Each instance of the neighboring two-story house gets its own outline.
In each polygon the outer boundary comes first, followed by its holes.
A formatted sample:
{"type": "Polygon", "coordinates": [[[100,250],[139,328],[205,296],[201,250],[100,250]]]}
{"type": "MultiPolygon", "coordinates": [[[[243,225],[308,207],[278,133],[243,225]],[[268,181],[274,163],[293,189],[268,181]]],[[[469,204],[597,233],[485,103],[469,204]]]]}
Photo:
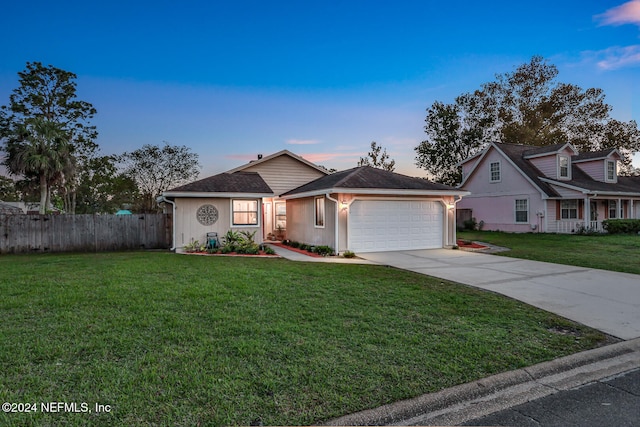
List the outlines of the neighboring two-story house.
{"type": "Polygon", "coordinates": [[[569,143],[541,147],[513,144],[491,143],[485,150],[461,162],[463,180],[459,187],[471,193],[458,203],[458,209],[469,209],[477,222],[483,221],[483,229],[516,232],[547,232],[570,233],[583,229],[602,230],[602,220],[617,218],[640,218],[640,177],[628,177],[618,176],[618,162],[622,157],[618,150],[612,149],[581,154],[569,143]]]}

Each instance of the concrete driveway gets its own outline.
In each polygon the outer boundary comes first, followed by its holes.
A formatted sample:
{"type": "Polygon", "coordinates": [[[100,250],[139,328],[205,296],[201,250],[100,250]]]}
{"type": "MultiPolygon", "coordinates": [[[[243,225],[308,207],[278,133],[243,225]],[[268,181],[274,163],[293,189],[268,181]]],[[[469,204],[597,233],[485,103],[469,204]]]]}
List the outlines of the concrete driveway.
{"type": "Polygon", "coordinates": [[[640,337],[640,275],[630,274],[526,260],[448,249],[366,253],[357,255],[374,263],[396,267],[496,292],[565,317],[626,340],[640,337]]]}

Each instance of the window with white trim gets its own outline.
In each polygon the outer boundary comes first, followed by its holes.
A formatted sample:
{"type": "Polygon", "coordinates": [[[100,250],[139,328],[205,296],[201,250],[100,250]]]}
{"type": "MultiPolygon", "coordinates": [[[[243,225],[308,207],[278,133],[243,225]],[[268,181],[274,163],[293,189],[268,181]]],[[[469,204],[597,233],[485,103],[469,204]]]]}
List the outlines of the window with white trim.
{"type": "Polygon", "coordinates": [[[515,199],[515,223],[526,223],[529,221],[528,216],[529,211],[528,206],[528,199],[515,199]]]}
{"type": "Polygon", "coordinates": [[[314,211],[315,223],[315,227],[320,228],[324,228],[325,224],[325,197],[315,197],[315,207],[314,211]]]}
{"type": "Polygon", "coordinates": [[[283,201],[279,202],[275,202],[274,206],[275,212],[275,219],[276,229],[286,230],[286,202],[283,201]]]}
{"type": "Polygon", "coordinates": [[[258,207],[259,205],[258,200],[252,200],[234,199],[232,202],[232,226],[258,226],[258,207]]]}
{"type": "Polygon", "coordinates": [[[490,164],[490,182],[499,182],[501,179],[501,173],[500,162],[493,162],[491,163],[490,164]]]}
{"type": "Polygon", "coordinates": [[[608,181],[615,181],[616,177],[616,163],[615,161],[607,160],[606,165],[606,177],[608,181]]]}
{"type": "Polygon", "coordinates": [[[564,155],[560,155],[558,159],[559,175],[560,178],[570,178],[569,157],[564,155]]]}
{"type": "Polygon", "coordinates": [[[578,204],[577,200],[561,200],[561,219],[578,219],[578,204]]]}
{"type": "Polygon", "coordinates": [[[608,202],[609,218],[612,219],[618,218],[618,214],[617,201],[615,200],[609,200],[608,202]]]}

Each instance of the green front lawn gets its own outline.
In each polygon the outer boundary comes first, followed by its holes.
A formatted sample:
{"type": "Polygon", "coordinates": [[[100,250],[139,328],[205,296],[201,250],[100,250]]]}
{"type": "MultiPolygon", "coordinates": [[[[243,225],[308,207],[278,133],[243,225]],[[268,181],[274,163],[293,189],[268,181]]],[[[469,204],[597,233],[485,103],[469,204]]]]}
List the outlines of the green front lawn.
{"type": "Polygon", "coordinates": [[[497,255],[535,260],[624,272],[640,274],[640,235],[580,235],[536,233],[511,233],[484,231],[458,232],[458,238],[463,239],[486,242],[512,249],[497,255]]]}
{"type": "Polygon", "coordinates": [[[234,258],[176,255],[162,252],[17,256],[0,256],[0,367],[0,402],[36,403],[37,413],[0,413],[0,425],[247,425],[259,419],[266,425],[308,424],[437,390],[598,346],[607,341],[601,333],[499,295],[383,266],[298,263],[278,259],[234,258]],[[42,413],[41,402],[75,403],[78,410],[89,408],[92,413],[42,413]],[[110,412],[95,413],[95,404],[109,405],[110,412]]]}

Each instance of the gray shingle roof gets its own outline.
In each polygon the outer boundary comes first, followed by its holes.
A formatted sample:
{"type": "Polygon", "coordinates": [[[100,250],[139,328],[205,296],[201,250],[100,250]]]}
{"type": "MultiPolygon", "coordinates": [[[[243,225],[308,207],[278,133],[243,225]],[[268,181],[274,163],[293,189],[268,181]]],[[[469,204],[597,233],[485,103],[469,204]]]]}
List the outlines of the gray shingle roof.
{"type": "MultiPolygon", "coordinates": [[[[632,193],[640,193],[640,180],[630,177],[618,177],[618,183],[609,183],[598,181],[592,178],[577,166],[572,164],[572,179],[568,180],[556,181],[560,184],[566,184],[590,191],[632,193]]],[[[505,153],[514,164],[545,193],[550,197],[560,197],[560,195],[553,187],[550,183],[542,181],[540,178],[552,179],[547,177],[529,161],[523,157],[531,154],[532,151],[530,146],[512,144],[494,143],[498,148],[505,153]]],[[[593,152],[597,155],[593,158],[605,157],[615,149],[593,152]]],[[[587,156],[592,153],[585,153],[585,155],[580,155],[582,159],[592,158],[587,156]]],[[[579,156],[571,156],[574,159],[579,156]]],[[[545,148],[550,148],[556,146],[550,146],[545,148]]],[[[557,149],[548,152],[557,151],[557,149]]],[[[557,146],[562,147],[564,144],[557,146]]]]}
{"type": "Polygon", "coordinates": [[[283,196],[338,188],[358,190],[356,189],[413,190],[438,191],[461,191],[458,189],[445,185],[432,182],[422,178],[412,177],[368,166],[361,166],[322,177],[283,194],[283,196]]]}
{"type": "Polygon", "coordinates": [[[528,149],[523,152],[523,156],[528,157],[526,156],[531,156],[536,155],[556,152],[566,145],[566,143],[561,143],[547,146],[537,147],[532,148],[531,146],[524,146],[528,149]]]}
{"type": "Polygon", "coordinates": [[[0,201],[0,214],[22,214],[24,213],[22,209],[18,207],[0,201]]]}
{"type": "Polygon", "coordinates": [[[273,191],[257,172],[236,172],[234,173],[223,173],[209,177],[177,187],[166,192],[197,192],[205,193],[209,192],[214,193],[247,193],[272,195],[273,191]]]}
{"type": "Polygon", "coordinates": [[[609,148],[609,149],[592,152],[588,152],[582,153],[572,157],[572,161],[583,161],[596,159],[605,158],[613,152],[618,150],[614,148],[609,148]]]}

